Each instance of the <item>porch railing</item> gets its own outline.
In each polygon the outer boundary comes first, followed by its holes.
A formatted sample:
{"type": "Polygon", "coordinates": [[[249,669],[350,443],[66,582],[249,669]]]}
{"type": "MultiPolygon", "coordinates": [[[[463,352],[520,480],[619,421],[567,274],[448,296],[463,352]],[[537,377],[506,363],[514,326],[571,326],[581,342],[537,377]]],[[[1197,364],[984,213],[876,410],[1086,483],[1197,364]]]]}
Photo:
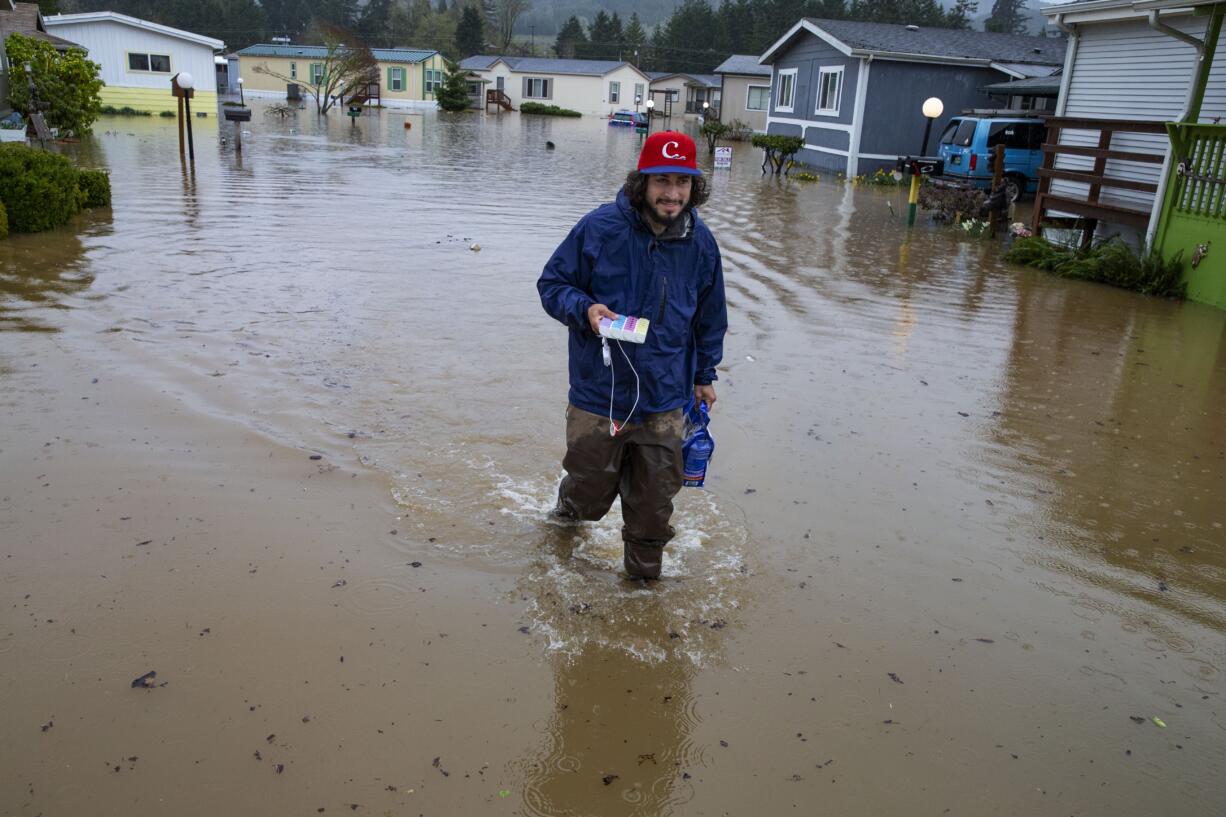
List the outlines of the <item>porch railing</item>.
{"type": "Polygon", "coordinates": [[[1108,162],[1130,162],[1161,166],[1165,159],[1166,139],[1161,151],[1119,147],[1114,141],[1116,134],[1166,134],[1166,125],[1161,122],[1053,117],[1047,120],[1047,142],[1042,146],[1043,156],[1034,208],[1032,229],[1037,236],[1045,224],[1054,223],[1083,230],[1082,245],[1090,244],[1100,221],[1128,225],[1144,230],[1149,223],[1152,207],[1145,209],[1103,199],[1103,190],[1132,191],[1157,195],[1158,183],[1108,174],[1108,162]],[[1062,143],[1061,139],[1069,131],[1096,132],[1098,136],[1096,145],[1062,143]],[[1091,170],[1056,167],[1059,156],[1088,157],[1094,160],[1091,170]],[[1052,192],[1052,180],[1084,184],[1089,188],[1084,196],[1066,191],[1052,192]]]}

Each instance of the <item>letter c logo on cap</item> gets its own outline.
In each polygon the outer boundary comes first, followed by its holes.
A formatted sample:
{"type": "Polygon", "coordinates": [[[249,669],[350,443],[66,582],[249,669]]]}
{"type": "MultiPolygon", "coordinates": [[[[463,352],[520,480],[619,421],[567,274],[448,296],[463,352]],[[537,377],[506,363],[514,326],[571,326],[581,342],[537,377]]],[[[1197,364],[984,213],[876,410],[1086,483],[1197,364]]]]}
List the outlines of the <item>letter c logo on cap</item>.
{"type": "Polygon", "coordinates": [[[669,141],[663,144],[662,154],[665,158],[675,160],[685,160],[687,156],[671,153],[670,151],[675,150],[679,147],[679,143],[676,141],[669,141]]]}

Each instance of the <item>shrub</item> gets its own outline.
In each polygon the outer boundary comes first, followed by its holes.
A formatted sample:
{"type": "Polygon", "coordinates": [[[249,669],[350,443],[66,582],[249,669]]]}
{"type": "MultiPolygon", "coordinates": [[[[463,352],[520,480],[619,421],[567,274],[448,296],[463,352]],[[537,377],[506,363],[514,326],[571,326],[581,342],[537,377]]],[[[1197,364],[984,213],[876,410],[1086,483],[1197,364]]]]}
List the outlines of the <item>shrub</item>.
{"type": "Polygon", "coordinates": [[[1141,257],[1117,236],[1086,249],[1076,249],[1055,245],[1038,236],[1017,239],[1005,255],[1006,260],[1045,270],[1066,277],[1105,283],[1146,294],[1175,297],[1183,297],[1186,284],[1183,280],[1182,252],[1167,260],[1152,252],[1141,257]]]}
{"type": "MultiPolygon", "coordinates": [[[[13,33],[4,40],[9,64],[16,66],[31,64],[35,87],[49,127],[56,128],[63,134],[81,135],[89,132],[101,109],[100,91],[103,83],[99,76],[100,64],[88,60],[84,51],[75,48],[60,54],[50,43],[13,33]]],[[[9,84],[9,105],[24,115],[30,114],[30,95],[25,78],[13,77],[9,84]]]]}
{"type": "Polygon", "coordinates": [[[158,115],[159,117],[166,118],[176,118],[176,112],[169,110],[162,110],[158,115]]]}
{"type": "Polygon", "coordinates": [[[111,188],[108,174],[101,170],[80,170],[78,180],[78,185],[85,195],[84,208],[107,207],[111,205],[111,188]]]}
{"type": "Polygon", "coordinates": [[[751,144],[764,150],[763,172],[766,172],[768,162],[772,168],[774,175],[779,175],[784,169],[785,165],[790,165],[793,156],[800,150],[804,143],[802,137],[794,136],[755,134],[751,139],[751,144]]]}
{"type": "Polygon", "coordinates": [[[0,201],[0,238],[4,238],[7,237],[9,230],[7,215],[7,213],[2,201],[0,201]]]}
{"type": "Polygon", "coordinates": [[[566,117],[581,117],[580,112],[555,106],[532,102],[522,102],[520,112],[525,114],[555,116],[566,117]]]}
{"type": "Polygon", "coordinates": [[[151,112],[138,110],[127,105],[121,108],[109,105],[100,107],[100,113],[106,115],[133,116],[152,116],[151,112]]]}
{"type": "Polygon", "coordinates": [[[15,232],[38,232],[64,224],[81,209],[87,196],[78,185],[79,172],[68,159],[60,155],[31,148],[19,143],[0,143],[0,201],[7,210],[11,230],[15,232]]]}

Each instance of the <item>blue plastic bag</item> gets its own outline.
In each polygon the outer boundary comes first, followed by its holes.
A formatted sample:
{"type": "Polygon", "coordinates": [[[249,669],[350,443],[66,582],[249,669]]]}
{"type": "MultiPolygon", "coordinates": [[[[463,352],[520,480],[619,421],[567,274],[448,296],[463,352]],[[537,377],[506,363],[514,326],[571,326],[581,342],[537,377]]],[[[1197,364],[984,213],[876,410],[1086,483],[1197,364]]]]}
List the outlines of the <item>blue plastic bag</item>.
{"type": "Polygon", "coordinates": [[[686,415],[682,438],[683,460],[683,486],[688,487],[703,487],[709,462],[714,452],[715,442],[709,431],[709,415],[706,401],[697,404],[691,402],[686,415]]]}

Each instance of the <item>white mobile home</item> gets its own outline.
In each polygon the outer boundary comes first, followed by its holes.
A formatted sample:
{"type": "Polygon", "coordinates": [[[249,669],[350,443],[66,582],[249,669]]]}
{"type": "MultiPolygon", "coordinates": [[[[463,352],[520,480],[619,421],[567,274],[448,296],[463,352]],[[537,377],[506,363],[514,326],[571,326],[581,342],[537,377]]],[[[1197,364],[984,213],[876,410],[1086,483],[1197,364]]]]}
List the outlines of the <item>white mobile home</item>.
{"type": "Polygon", "coordinates": [[[646,101],[645,93],[651,78],[628,62],[500,56],[475,56],[464,59],[459,65],[489,90],[503,92],[512,108],[518,109],[524,102],[538,102],[578,111],[582,114],[608,116],[620,109],[634,109],[636,95],[646,101]]]}
{"type": "Polygon", "coordinates": [[[215,115],[217,104],[214,54],[224,48],[223,41],[109,11],[100,12],[47,16],[44,21],[49,32],[77,43],[88,49],[90,60],[101,64],[101,77],[105,83],[101,93],[103,105],[153,112],[175,109],[176,104],[171,92],[170,79],[181,71],[191,74],[195,83],[194,107],[197,112],[215,115]]]}

